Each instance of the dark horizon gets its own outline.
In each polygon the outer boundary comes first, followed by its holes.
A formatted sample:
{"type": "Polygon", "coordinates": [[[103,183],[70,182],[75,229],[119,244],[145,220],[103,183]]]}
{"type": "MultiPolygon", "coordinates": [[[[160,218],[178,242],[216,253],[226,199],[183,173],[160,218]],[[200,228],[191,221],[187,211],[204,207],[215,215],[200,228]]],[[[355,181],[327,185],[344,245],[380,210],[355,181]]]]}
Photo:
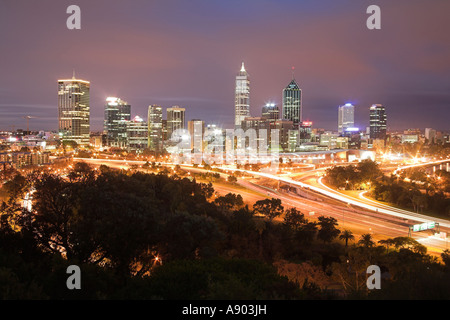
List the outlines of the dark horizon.
{"type": "Polygon", "coordinates": [[[186,108],[186,120],[197,118],[229,128],[233,127],[234,111],[234,80],[243,60],[251,80],[251,116],[259,116],[265,102],[273,102],[281,106],[281,91],[291,81],[291,67],[295,66],[295,77],[303,92],[303,120],[312,120],[316,129],[337,130],[337,106],[350,102],[355,105],[355,125],[364,130],[368,123],[369,105],[377,103],[385,105],[388,118],[388,130],[430,127],[439,130],[450,130],[450,82],[448,76],[450,69],[450,44],[447,14],[450,10],[450,2],[438,0],[424,2],[419,0],[376,1],[381,8],[382,30],[367,30],[366,25],[366,10],[372,1],[260,1],[143,1],[81,0],[76,3],[81,9],[81,30],[67,30],[66,25],[66,9],[72,2],[43,0],[38,3],[20,0],[4,0],[0,5],[0,38],[2,45],[0,88],[0,130],[26,129],[26,115],[38,117],[30,120],[30,130],[57,130],[57,79],[71,78],[74,69],[77,77],[91,82],[91,132],[103,129],[103,112],[106,96],[117,96],[131,104],[132,116],[139,115],[147,120],[147,107],[152,104],[162,105],[163,109],[176,105],[186,108]]]}

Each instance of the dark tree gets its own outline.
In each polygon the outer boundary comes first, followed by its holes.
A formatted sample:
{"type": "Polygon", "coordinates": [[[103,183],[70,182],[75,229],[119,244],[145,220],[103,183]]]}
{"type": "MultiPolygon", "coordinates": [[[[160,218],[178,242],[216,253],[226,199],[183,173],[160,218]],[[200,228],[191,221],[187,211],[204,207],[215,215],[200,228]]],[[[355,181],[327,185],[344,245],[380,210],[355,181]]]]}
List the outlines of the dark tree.
{"type": "Polygon", "coordinates": [[[318,218],[319,222],[318,223],[319,227],[320,227],[318,231],[318,238],[323,241],[328,243],[332,241],[340,234],[340,230],[336,228],[338,224],[336,219],[332,217],[326,217],[322,216],[318,218]]]}
{"type": "Polygon", "coordinates": [[[253,209],[256,213],[260,214],[266,217],[271,221],[275,218],[283,214],[284,210],[284,208],[280,199],[272,198],[270,199],[259,200],[254,204],[253,209]]]}

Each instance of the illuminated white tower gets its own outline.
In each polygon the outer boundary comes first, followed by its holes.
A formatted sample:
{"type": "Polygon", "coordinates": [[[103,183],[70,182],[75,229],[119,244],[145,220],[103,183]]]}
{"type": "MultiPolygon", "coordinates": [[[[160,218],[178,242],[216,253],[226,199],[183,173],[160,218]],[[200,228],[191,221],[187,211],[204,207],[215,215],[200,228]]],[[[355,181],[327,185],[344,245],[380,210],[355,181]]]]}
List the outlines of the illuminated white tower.
{"type": "Polygon", "coordinates": [[[242,122],[245,118],[250,116],[250,95],[249,97],[250,89],[250,85],[249,76],[245,69],[244,63],[242,61],[242,65],[239,73],[236,77],[235,86],[235,129],[240,128],[242,122]]]}
{"type": "Polygon", "coordinates": [[[341,134],[345,133],[346,129],[353,127],[354,127],[354,107],[351,103],[347,103],[344,105],[339,106],[338,113],[338,132],[341,134]]]}

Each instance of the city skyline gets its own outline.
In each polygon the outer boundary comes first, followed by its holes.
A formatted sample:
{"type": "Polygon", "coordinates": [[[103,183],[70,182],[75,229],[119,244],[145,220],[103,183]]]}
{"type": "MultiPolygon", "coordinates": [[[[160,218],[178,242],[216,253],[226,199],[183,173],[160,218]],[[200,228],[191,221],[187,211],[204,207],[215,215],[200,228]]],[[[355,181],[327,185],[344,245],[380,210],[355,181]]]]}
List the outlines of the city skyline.
{"type": "Polygon", "coordinates": [[[216,123],[223,127],[233,128],[234,110],[234,81],[237,65],[244,61],[252,76],[250,114],[259,114],[262,106],[270,101],[282,106],[281,91],[289,79],[292,66],[296,67],[296,78],[303,92],[303,118],[314,122],[315,127],[336,130],[336,107],[350,101],[355,107],[355,126],[368,127],[369,106],[380,103],[389,107],[389,130],[432,127],[441,130],[448,130],[450,96],[446,76],[450,64],[445,58],[450,50],[445,33],[445,13],[450,4],[439,2],[430,3],[428,14],[424,15],[420,1],[380,2],[383,12],[382,30],[370,31],[365,26],[367,3],[352,4],[348,1],[313,3],[284,1],[279,3],[250,1],[237,8],[232,3],[226,4],[198,2],[201,8],[198,12],[186,9],[186,4],[170,1],[174,8],[168,4],[137,1],[127,5],[112,1],[80,2],[82,17],[82,30],[68,30],[65,26],[65,4],[21,5],[6,0],[2,5],[9,16],[2,16],[1,38],[5,46],[1,65],[3,72],[0,81],[0,129],[27,128],[26,116],[34,116],[29,125],[31,130],[57,130],[57,102],[55,98],[55,81],[62,77],[69,78],[73,68],[77,73],[77,77],[91,81],[91,131],[102,131],[104,102],[107,96],[121,96],[133,106],[132,115],[146,115],[148,106],[154,104],[167,108],[176,105],[186,108],[186,119],[202,118],[206,123],[216,123]],[[174,23],[162,22],[165,13],[179,18],[174,23]],[[84,44],[80,54],[69,48],[78,41],[84,44]],[[111,23],[121,13],[119,21],[135,18],[131,24],[111,23]],[[294,14],[283,10],[288,5],[298,15],[297,19],[287,19],[294,14]],[[280,23],[269,22],[282,15],[287,17],[280,23]],[[186,32],[179,36],[181,27],[186,32]],[[51,30],[52,37],[45,36],[51,30]],[[426,105],[427,113],[421,112],[426,105]],[[231,20],[234,26],[228,29],[231,20]],[[15,36],[9,33],[14,28],[15,36]],[[117,32],[119,26],[125,30],[117,32]]]}
{"type": "Polygon", "coordinates": [[[98,0],[58,1],[0,0],[0,220],[0,300],[141,300],[169,310],[177,318],[187,316],[265,316],[278,319],[298,311],[302,301],[389,300],[450,299],[450,81],[449,0],[380,0],[375,4],[368,0],[263,0],[229,1],[199,0],[98,0]]]}

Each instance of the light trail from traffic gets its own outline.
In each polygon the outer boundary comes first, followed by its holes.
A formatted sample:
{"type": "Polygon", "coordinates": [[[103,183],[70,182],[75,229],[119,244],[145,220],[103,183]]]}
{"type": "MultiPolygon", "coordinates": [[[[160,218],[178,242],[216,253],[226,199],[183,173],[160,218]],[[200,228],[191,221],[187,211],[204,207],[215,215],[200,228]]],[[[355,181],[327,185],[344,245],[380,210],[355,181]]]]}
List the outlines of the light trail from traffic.
{"type": "MultiPolygon", "coordinates": [[[[339,208],[334,205],[328,205],[324,206],[324,202],[302,198],[301,196],[290,195],[277,192],[275,190],[263,192],[262,187],[249,182],[245,184],[248,188],[260,191],[261,195],[277,197],[290,206],[300,207],[307,210],[308,207],[318,215],[331,215],[341,219],[345,223],[353,224],[358,230],[364,230],[360,227],[366,225],[369,233],[376,232],[380,235],[391,236],[404,236],[413,223],[438,222],[442,230],[445,228],[450,228],[450,221],[442,219],[436,219],[409,211],[396,208],[382,204],[370,199],[360,198],[345,195],[327,186],[322,182],[323,176],[318,179],[318,186],[303,182],[294,180],[290,177],[282,176],[267,172],[260,172],[235,168],[227,166],[228,167],[215,167],[218,169],[223,170],[222,174],[229,174],[232,172],[241,172],[253,176],[257,176],[280,182],[303,189],[307,193],[315,193],[327,198],[346,204],[347,208],[339,208]],[[354,205],[352,212],[350,205],[354,205]]],[[[75,158],[74,161],[84,161],[99,164],[106,163],[115,165],[122,169],[133,164],[144,164],[145,161],[122,160],[110,159],[75,158]]],[[[447,248],[447,238],[443,239],[438,239],[432,236],[430,237],[424,234],[417,234],[416,237],[423,243],[427,242],[428,249],[441,251],[447,248]]],[[[193,164],[173,163],[158,162],[162,165],[171,166],[179,165],[191,170],[196,169],[204,170],[201,165],[195,168],[193,164]]],[[[308,170],[303,173],[311,176],[312,172],[323,170],[322,169],[308,170]]]]}
{"type": "MultiPolygon", "coordinates": [[[[430,217],[409,211],[396,208],[372,201],[375,205],[368,204],[350,196],[345,195],[325,185],[322,181],[323,177],[319,177],[318,181],[321,187],[317,187],[303,182],[297,181],[287,177],[281,177],[270,173],[253,171],[227,167],[220,169],[224,170],[241,172],[266,178],[314,191],[337,200],[369,210],[386,214],[409,220],[414,220],[422,223],[431,221],[430,217]]],[[[146,162],[140,161],[121,160],[105,159],[74,158],[74,160],[86,161],[117,162],[144,163],[146,162]]],[[[442,227],[450,228],[450,221],[442,219],[434,219],[433,221],[439,222],[442,227]]],[[[181,166],[185,166],[192,167],[192,164],[178,164],[181,166]]],[[[166,165],[177,165],[173,163],[163,163],[166,165]]]]}

